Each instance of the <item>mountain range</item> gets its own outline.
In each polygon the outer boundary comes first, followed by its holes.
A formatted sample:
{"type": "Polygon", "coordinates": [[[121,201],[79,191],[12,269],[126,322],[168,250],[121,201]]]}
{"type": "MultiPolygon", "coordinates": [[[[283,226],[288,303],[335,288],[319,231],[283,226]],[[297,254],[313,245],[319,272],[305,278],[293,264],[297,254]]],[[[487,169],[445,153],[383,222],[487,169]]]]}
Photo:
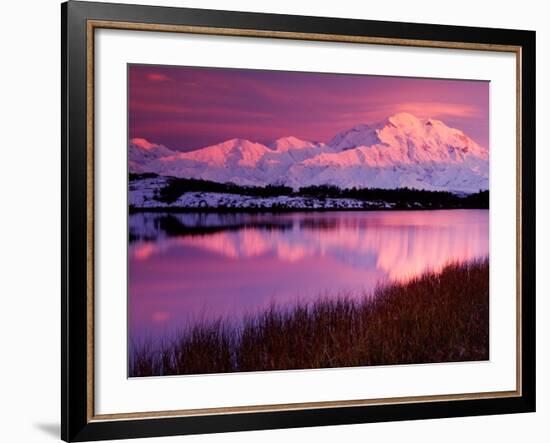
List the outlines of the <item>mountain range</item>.
{"type": "Polygon", "coordinates": [[[339,133],[326,143],[307,141],[291,136],[281,138],[267,145],[244,139],[234,139],[188,152],[179,152],[141,138],[131,139],[129,143],[129,171],[135,173],[151,172],[166,176],[202,179],[222,183],[231,182],[239,185],[264,186],[269,184],[290,186],[294,188],[313,185],[333,185],[343,188],[408,188],[470,193],[488,189],[489,179],[489,150],[479,145],[462,131],[448,126],[440,120],[419,118],[407,113],[398,113],[375,124],[362,124],[339,133]]]}

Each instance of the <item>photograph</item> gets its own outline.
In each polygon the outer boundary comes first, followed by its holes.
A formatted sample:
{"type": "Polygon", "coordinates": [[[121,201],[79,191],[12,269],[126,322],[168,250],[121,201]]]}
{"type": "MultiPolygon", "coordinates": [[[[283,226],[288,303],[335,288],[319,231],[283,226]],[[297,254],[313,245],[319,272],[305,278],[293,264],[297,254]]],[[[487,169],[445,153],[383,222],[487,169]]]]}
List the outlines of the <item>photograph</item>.
{"type": "MultiPolygon", "coordinates": [[[[429,16],[438,5],[400,16],[411,4],[402,1],[388,13],[387,5],[334,5],[330,9],[298,8],[291,2],[230,10],[222,6],[118,4],[69,0],[61,5],[61,52],[55,76],[61,76],[60,113],[60,186],[61,242],[57,242],[61,304],[54,319],[61,329],[60,388],[60,438],[69,442],[206,434],[232,433],[241,441],[247,430],[268,440],[295,439],[351,441],[345,429],[367,429],[372,439],[387,439],[390,422],[403,422],[394,439],[410,438],[413,420],[428,435],[521,440],[526,428],[537,430],[544,421],[531,419],[538,410],[537,339],[546,324],[537,321],[537,231],[536,158],[538,105],[537,56],[541,16],[520,8],[497,15],[489,5],[429,16]]],[[[35,213],[51,194],[13,166],[12,195],[35,213]],[[32,199],[19,195],[19,184],[32,190],[32,199]]],[[[49,239],[44,230],[27,226],[36,216],[14,218],[25,230],[22,236],[12,235],[17,254],[26,260],[32,255],[20,245],[30,234],[49,239]]],[[[53,90],[36,82],[42,77],[32,68],[12,71],[26,81],[23,88],[12,88],[15,100],[36,83],[44,94],[53,90]]],[[[51,109],[18,129],[20,146],[30,129],[43,141],[51,109]]],[[[40,326],[46,311],[36,308],[30,320],[12,314],[15,323],[40,326]]],[[[30,278],[28,265],[16,285],[32,281],[41,301],[44,277],[30,278]]],[[[25,377],[35,380],[41,355],[32,352],[25,377]]],[[[53,175],[44,158],[33,157],[32,165],[53,175]]],[[[41,327],[29,330],[33,343],[44,338],[41,327]]],[[[45,346],[24,347],[16,339],[14,347],[47,352],[45,346]]],[[[30,56],[31,64],[42,67],[43,59],[30,56]]]]}
{"type": "Polygon", "coordinates": [[[127,64],[128,271],[128,377],[164,376],[486,361],[490,359],[489,336],[489,161],[499,150],[490,144],[489,111],[490,82],[482,79],[452,79],[145,64],[127,64]]]}

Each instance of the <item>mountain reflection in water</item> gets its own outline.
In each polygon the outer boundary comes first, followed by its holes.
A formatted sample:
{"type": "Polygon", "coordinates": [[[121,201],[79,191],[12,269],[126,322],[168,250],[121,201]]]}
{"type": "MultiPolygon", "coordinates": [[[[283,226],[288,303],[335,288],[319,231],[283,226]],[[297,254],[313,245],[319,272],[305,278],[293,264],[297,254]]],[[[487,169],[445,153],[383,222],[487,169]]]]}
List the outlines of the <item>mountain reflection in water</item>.
{"type": "Polygon", "coordinates": [[[129,322],[131,339],[160,338],[194,322],[224,317],[237,320],[247,313],[252,313],[273,303],[280,305],[291,304],[298,300],[312,300],[320,296],[360,296],[377,285],[389,281],[405,281],[428,270],[438,270],[451,261],[464,261],[487,256],[489,251],[489,216],[487,210],[444,210],[438,211],[322,212],[271,214],[161,213],[134,213],[129,217],[129,322]]]}

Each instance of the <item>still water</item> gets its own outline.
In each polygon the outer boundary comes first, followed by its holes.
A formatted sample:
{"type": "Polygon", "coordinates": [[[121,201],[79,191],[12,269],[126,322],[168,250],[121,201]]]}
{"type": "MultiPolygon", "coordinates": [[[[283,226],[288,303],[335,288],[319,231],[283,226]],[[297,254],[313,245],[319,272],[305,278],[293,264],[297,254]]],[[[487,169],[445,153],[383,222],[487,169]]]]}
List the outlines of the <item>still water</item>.
{"type": "Polygon", "coordinates": [[[144,213],[131,214],[129,220],[129,332],[131,341],[154,340],[170,337],[173,333],[194,323],[223,317],[236,321],[245,314],[251,314],[272,304],[282,306],[293,304],[298,300],[313,300],[318,297],[360,296],[377,285],[393,281],[405,281],[428,270],[438,270],[450,261],[464,261],[488,256],[489,247],[489,214],[487,210],[443,210],[437,211],[323,212],[272,214],[144,213]]]}

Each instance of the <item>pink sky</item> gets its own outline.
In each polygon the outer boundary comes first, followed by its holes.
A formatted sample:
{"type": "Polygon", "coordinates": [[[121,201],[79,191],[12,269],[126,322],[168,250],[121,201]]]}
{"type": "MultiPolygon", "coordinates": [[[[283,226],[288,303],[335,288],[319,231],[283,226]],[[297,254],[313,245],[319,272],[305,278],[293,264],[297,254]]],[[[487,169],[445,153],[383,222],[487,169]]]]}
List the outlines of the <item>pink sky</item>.
{"type": "Polygon", "coordinates": [[[128,69],[129,83],[129,138],[142,137],[170,148],[185,151],[195,149],[234,138],[245,138],[256,142],[268,143],[280,137],[292,135],[306,140],[327,142],[338,132],[359,124],[374,123],[398,112],[408,112],[422,118],[431,117],[444,121],[447,125],[461,129],[481,145],[489,147],[489,83],[484,81],[448,80],[340,74],[328,74],[276,71],[144,65],[130,65],[128,69]]]}

